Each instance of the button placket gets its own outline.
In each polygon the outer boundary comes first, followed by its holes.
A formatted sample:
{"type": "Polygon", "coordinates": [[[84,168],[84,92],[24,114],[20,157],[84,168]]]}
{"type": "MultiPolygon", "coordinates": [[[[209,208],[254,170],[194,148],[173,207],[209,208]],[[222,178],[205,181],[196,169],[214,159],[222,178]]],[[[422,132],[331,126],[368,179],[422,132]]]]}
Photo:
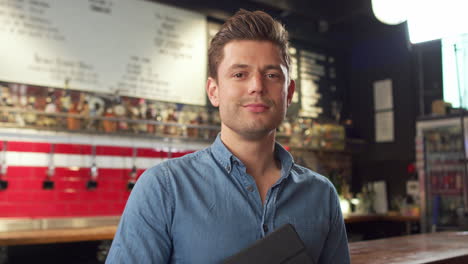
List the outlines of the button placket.
{"type": "Polygon", "coordinates": [[[264,232],[264,235],[268,235],[267,234],[269,230],[269,225],[273,227],[275,211],[276,207],[276,198],[278,191],[278,189],[279,188],[275,187],[269,190],[269,194],[266,201],[264,205],[263,217],[262,222],[262,228],[264,232]]]}

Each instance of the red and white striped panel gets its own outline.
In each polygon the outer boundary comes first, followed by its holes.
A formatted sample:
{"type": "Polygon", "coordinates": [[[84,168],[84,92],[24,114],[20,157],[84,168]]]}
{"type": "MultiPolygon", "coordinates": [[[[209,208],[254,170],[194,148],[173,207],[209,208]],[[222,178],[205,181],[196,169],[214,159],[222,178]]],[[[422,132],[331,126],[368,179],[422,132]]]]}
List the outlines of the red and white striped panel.
{"type": "Polygon", "coordinates": [[[205,147],[205,144],[200,144],[169,142],[162,140],[108,136],[102,135],[88,135],[20,130],[0,129],[0,152],[7,166],[6,175],[1,175],[2,180],[8,180],[8,189],[0,191],[0,217],[64,217],[87,216],[120,215],[130,193],[127,187],[134,162],[137,169],[138,176],[146,169],[155,165],[171,157],[178,157],[205,147]],[[55,185],[53,190],[44,190],[42,185],[47,176],[47,171],[50,161],[52,145],[54,150],[52,156],[54,169],[53,180],[55,185]],[[93,159],[93,146],[95,146],[95,162],[98,169],[97,188],[92,190],[86,188],[86,183],[90,178],[93,159]],[[136,155],[135,160],[132,156],[135,147],[136,155]],[[6,141],[6,149],[2,149],[4,145],[6,141]]]}
{"type": "Polygon", "coordinates": [[[136,138],[94,135],[72,134],[48,132],[36,132],[33,134],[20,130],[21,133],[9,130],[5,131],[0,130],[0,150],[6,141],[6,151],[2,150],[5,157],[5,161],[8,166],[48,167],[50,163],[50,159],[52,156],[52,163],[54,167],[90,168],[94,161],[98,168],[121,169],[129,169],[135,166],[139,169],[146,169],[155,165],[169,158],[179,157],[184,155],[206,147],[206,144],[189,144],[185,142],[178,143],[161,140],[142,139],[136,138]],[[94,146],[96,156],[93,160],[92,150],[94,146]],[[136,150],[136,158],[133,157],[134,147],[136,150]],[[53,153],[51,154],[52,146],[53,144],[53,153]]]}
{"type": "MultiPolygon", "coordinates": [[[[144,148],[136,148],[136,157],[133,159],[133,149],[128,147],[104,146],[96,146],[96,156],[94,161],[92,154],[93,145],[63,144],[55,144],[40,142],[9,141],[7,144],[7,149],[5,153],[5,161],[8,166],[45,167],[49,166],[51,156],[53,167],[59,167],[88,168],[92,166],[93,160],[98,168],[107,168],[120,169],[131,168],[135,165],[139,169],[145,169],[153,166],[163,161],[169,157],[169,153],[167,151],[144,148]],[[54,152],[51,154],[52,145],[54,145],[54,152]]],[[[176,152],[174,156],[180,156],[193,151],[176,152]]]]}

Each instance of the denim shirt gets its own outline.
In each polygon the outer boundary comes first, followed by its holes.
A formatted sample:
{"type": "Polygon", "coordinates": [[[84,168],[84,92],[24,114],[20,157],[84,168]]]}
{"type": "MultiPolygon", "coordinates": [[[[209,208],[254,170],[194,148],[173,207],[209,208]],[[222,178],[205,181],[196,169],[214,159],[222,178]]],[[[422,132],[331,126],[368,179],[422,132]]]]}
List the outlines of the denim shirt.
{"type": "Polygon", "coordinates": [[[247,174],[244,164],[228,150],[218,137],[210,147],[182,157],[169,160],[147,170],[140,178],[132,191],[121,219],[107,259],[105,263],[191,263],[198,264],[219,263],[226,258],[235,254],[284,224],[291,223],[305,244],[308,253],[315,263],[350,263],[346,232],[337,194],[332,184],[324,177],[308,169],[294,164],[292,157],[279,143],[275,147],[275,157],[281,161],[281,177],[269,190],[263,205],[253,177],[247,174]]]}

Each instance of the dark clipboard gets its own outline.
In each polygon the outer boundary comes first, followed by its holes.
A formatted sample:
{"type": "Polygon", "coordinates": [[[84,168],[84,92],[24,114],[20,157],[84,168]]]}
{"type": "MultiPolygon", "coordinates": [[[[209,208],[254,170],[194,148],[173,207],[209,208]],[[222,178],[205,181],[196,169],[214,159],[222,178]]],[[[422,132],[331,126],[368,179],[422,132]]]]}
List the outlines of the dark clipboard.
{"type": "Polygon", "coordinates": [[[307,253],[305,245],[296,232],[294,228],[291,224],[285,224],[263,238],[257,241],[247,248],[224,260],[223,264],[312,264],[314,263],[307,253]]]}

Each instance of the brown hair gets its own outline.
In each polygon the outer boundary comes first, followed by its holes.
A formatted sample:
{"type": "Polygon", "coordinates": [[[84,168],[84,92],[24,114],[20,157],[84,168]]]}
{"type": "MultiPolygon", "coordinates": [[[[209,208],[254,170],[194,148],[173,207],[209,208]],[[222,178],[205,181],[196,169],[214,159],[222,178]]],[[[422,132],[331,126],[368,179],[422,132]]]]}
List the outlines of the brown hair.
{"type": "Polygon", "coordinates": [[[251,12],[243,9],[240,9],[235,15],[229,18],[223,25],[219,31],[212,40],[208,52],[208,64],[209,76],[216,79],[218,67],[223,58],[224,54],[223,50],[225,45],[229,42],[235,40],[248,40],[269,41],[275,44],[279,47],[283,61],[289,73],[290,63],[290,56],[288,52],[288,33],[282,24],[263,11],[255,11],[251,12]]]}

